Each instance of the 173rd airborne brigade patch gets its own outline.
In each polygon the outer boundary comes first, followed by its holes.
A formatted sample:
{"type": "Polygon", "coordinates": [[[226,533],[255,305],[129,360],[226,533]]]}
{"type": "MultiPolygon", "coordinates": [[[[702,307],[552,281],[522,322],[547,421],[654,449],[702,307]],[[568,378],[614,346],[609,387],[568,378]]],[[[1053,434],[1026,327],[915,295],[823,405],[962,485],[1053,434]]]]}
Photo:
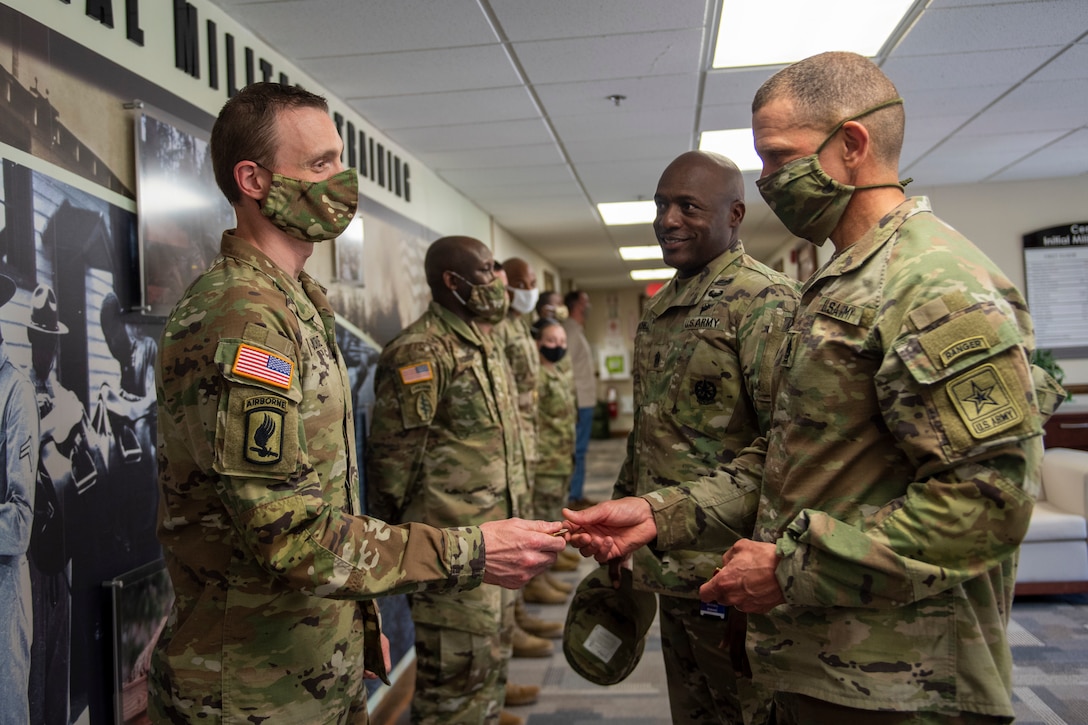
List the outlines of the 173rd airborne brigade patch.
{"type": "MultiPolygon", "coordinates": [[[[285,398],[275,395],[255,395],[244,400],[242,411],[245,421],[245,429],[243,457],[249,463],[264,466],[274,465],[282,460],[285,421],[288,402],[285,398]]],[[[294,365],[287,358],[252,345],[240,344],[231,371],[237,375],[283,389],[290,389],[294,365]]]]}

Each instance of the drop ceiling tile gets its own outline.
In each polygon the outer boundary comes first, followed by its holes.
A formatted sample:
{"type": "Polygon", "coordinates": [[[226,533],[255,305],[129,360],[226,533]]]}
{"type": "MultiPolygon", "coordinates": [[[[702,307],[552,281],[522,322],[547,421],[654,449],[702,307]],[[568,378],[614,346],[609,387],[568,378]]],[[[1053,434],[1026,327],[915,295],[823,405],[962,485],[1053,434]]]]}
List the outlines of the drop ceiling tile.
{"type": "Polygon", "coordinates": [[[1007,86],[997,85],[980,86],[957,88],[918,89],[908,93],[903,93],[906,122],[908,130],[913,122],[926,122],[929,117],[946,117],[950,115],[971,115],[981,112],[996,100],[1007,90],[1007,86]]]}
{"type": "Polygon", "coordinates": [[[349,102],[364,98],[515,86],[520,84],[519,77],[500,44],[474,47],[320,58],[299,62],[304,70],[318,78],[332,91],[349,102]]]}
{"type": "Polygon", "coordinates": [[[939,152],[939,144],[961,127],[971,118],[971,114],[961,114],[953,116],[942,116],[927,118],[924,123],[913,123],[908,115],[904,142],[900,159],[900,169],[908,173],[912,167],[921,157],[937,148],[939,152]]]}
{"type": "Polygon", "coordinates": [[[970,52],[948,52],[931,55],[901,55],[897,53],[887,60],[882,68],[906,99],[916,92],[990,85],[1007,85],[1024,79],[1029,73],[1046,64],[1063,46],[1047,45],[1038,47],[970,52]]]}
{"type": "Polygon", "coordinates": [[[470,149],[427,153],[427,166],[439,172],[450,169],[485,169],[515,166],[530,166],[562,164],[564,160],[555,144],[536,144],[532,145],[470,149]]]}
{"type": "Polygon", "coordinates": [[[486,123],[452,125],[441,127],[399,129],[389,133],[390,138],[409,149],[426,163],[425,157],[427,153],[482,148],[546,144],[551,142],[552,138],[542,120],[538,119],[521,120],[486,123]]]}
{"type": "Polygon", "coordinates": [[[1054,140],[1059,135],[1054,133],[1024,133],[966,137],[955,136],[909,169],[909,175],[915,178],[918,183],[925,186],[964,183],[976,183],[988,180],[1007,166],[1032,153],[1054,140]]]}
{"type": "Polygon", "coordinates": [[[1007,132],[1051,131],[1068,131],[1085,125],[1088,120],[1088,79],[1030,83],[1024,84],[1008,94],[960,131],[962,136],[985,135],[1007,132]]]}
{"type": "Polygon", "coordinates": [[[624,33],[655,32],[677,29],[702,28],[706,13],[706,0],[671,0],[665,3],[658,0],[597,0],[593,3],[582,0],[549,0],[546,6],[539,2],[531,3],[524,0],[490,0],[490,5],[507,36],[514,41],[585,37],[624,33]]]}
{"type": "Polygon", "coordinates": [[[745,104],[750,109],[752,100],[758,90],[779,68],[760,67],[751,69],[721,69],[708,71],[705,80],[703,105],[711,105],[745,104]]]}
{"type": "Polygon", "coordinates": [[[533,198],[574,197],[582,199],[583,204],[589,204],[573,177],[569,175],[565,178],[546,182],[511,184],[496,183],[491,175],[486,173],[478,173],[470,180],[464,175],[463,188],[466,193],[471,192],[472,199],[489,211],[494,203],[523,199],[529,196],[533,198]]]}
{"type": "Polygon", "coordinates": [[[610,112],[614,109],[625,111],[641,111],[677,108],[682,111],[690,110],[696,102],[699,79],[697,72],[685,74],[649,76],[633,78],[622,78],[571,83],[555,83],[535,84],[534,88],[547,114],[552,117],[604,112],[610,112]],[[618,106],[608,96],[625,95],[618,106]]]}
{"type": "Polygon", "coordinates": [[[1080,176],[1073,183],[1080,183],[1088,194],[1088,165],[1088,129],[1082,129],[1065,136],[1025,157],[992,178],[996,181],[1003,181],[1072,176],[1080,176]]]}
{"type": "Polygon", "coordinates": [[[1088,40],[1074,45],[1056,57],[1029,80],[1034,81],[1071,80],[1084,78],[1088,62],[1088,40]]]}
{"type": "Polygon", "coordinates": [[[565,40],[520,42],[513,45],[514,52],[524,68],[529,82],[535,84],[571,82],[691,73],[698,69],[702,30],[680,30],[662,32],[606,36],[565,40]]]}
{"type": "Polygon", "coordinates": [[[444,172],[443,177],[456,187],[470,190],[475,189],[479,190],[507,186],[523,186],[528,187],[534,184],[545,184],[563,182],[575,183],[570,170],[566,165],[557,164],[550,166],[535,166],[528,169],[512,168],[486,169],[452,169],[444,172]]]}
{"type": "Polygon", "coordinates": [[[635,136],[620,138],[599,138],[572,140],[564,139],[564,146],[571,161],[577,166],[583,163],[604,162],[616,159],[635,159],[668,157],[673,158],[686,151],[691,150],[692,136],[690,132],[679,132],[674,134],[657,134],[649,136],[635,136]]]}
{"type": "Polygon", "coordinates": [[[1073,41],[1088,28],[1088,3],[1081,0],[1035,0],[1031,2],[945,8],[930,8],[922,14],[915,25],[895,50],[895,57],[946,54],[950,48],[965,52],[1019,48],[1046,45],[1065,44],[1073,41]]]}
{"type": "Polygon", "coordinates": [[[524,85],[501,88],[365,98],[351,102],[352,107],[377,127],[387,131],[398,129],[523,119],[539,117],[539,113],[524,85]]]}
{"type": "Polygon", "coordinates": [[[699,131],[751,128],[751,102],[726,105],[703,105],[699,121],[699,131]]]}
{"type": "Polygon", "coordinates": [[[551,121],[559,136],[565,142],[640,137],[660,135],[673,136],[691,132],[691,113],[678,113],[672,110],[650,111],[627,111],[621,108],[611,111],[575,116],[552,117],[551,121]]]}
{"type": "Polygon", "coordinates": [[[621,160],[605,163],[580,164],[577,168],[578,175],[594,203],[636,200],[640,198],[645,199],[652,199],[662,171],[672,161],[672,157],[662,157],[657,159],[621,160]]]}
{"type": "Polygon", "coordinates": [[[251,29],[288,58],[303,59],[323,56],[456,47],[494,43],[498,40],[475,0],[397,0],[393,2],[360,2],[356,0],[295,0],[246,4],[217,1],[217,5],[233,7],[230,14],[251,29]]]}

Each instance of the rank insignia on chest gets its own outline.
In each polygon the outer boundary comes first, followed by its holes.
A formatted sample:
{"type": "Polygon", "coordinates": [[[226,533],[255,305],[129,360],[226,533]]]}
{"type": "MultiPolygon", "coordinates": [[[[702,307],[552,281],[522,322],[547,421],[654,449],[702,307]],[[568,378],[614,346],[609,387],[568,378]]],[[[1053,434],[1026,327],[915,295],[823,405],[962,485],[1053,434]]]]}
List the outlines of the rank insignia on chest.
{"type": "Polygon", "coordinates": [[[715,399],[717,395],[717,386],[712,382],[708,380],[698,380],[693,385],[692,389],[697,401],[701,404],[706,405],[712,403],[715,399]]]}
{"type": "Polygon", "coordinates": [[[277,463],[281,460],[286,408],[286,400],[269,396],[261,396],[245,401],[245,445],[244,456],[247,462],[259,465],[269,465],[277,463]]]}
{"type": "Polygon", "coordinates": [[[429,362],[424,362],[399,368],[398,373],[403,384],[408,385],[425,382],[433,380],[433,372],[429,362]]]}
{"type": "Polygon", "coordinates": [[[289,389],[291,385],[294,364],[286,358],[257,347],[246,344],[241,344],[238,349],[232,369],[233,373],[243,377],[267,383],[280,388],[289,389]]]}

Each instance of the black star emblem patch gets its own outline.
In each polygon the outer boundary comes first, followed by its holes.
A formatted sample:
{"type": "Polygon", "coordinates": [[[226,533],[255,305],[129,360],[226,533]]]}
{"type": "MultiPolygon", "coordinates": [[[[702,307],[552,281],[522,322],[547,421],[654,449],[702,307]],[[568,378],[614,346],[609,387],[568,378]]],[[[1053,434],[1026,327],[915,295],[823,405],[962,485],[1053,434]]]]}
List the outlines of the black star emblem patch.
{"type": "Polygon", "coordinates": [[[945,388],[963,423],[974,438],[982,439],[1016,426],[1024,420],[1023,401],[1009,394],[1009,387],[997,366],[986,364],[973,369],[949,382],[945,388]]]}

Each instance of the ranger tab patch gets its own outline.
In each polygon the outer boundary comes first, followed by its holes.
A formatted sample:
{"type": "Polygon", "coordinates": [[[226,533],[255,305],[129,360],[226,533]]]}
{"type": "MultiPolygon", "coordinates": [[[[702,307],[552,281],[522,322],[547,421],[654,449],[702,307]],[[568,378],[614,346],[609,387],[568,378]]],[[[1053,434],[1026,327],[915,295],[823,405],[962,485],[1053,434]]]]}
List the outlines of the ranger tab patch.
{"type": "Polygon", "coordinates": [[[984,364],[947,383],[947,391],[963,423],[974,438],[982,439],[1018,425],[1024,420],[1024,414],[1020,406],[1020,402],[1010,395],[1008,387],[998,368],[991,364],[984,364]]]}
{"type": "Polygon", "coordinates": [[[290,389],[293,373],[293,363],[288,359],[260,348],[245,344],[240,344],[232,369],[233,374],[263,382],[285,389],[290,389]]]}
{"type": "Polygon", "coordinates": [[[287,400],[277,396],[254,396],[244,402],[245,424],[244,457],[246,461],[259,465],[269,465],[277,463],[282,459],[282,448],[284,432],[284,421],[287,409],[287,400]]]}
{"type": "Polygon", "coordinates": [[[399,368],[399,373],[402,383],[408,385],[429,381],[433,380],[433,372],[429,362],[424,362],[399,368]]]}

